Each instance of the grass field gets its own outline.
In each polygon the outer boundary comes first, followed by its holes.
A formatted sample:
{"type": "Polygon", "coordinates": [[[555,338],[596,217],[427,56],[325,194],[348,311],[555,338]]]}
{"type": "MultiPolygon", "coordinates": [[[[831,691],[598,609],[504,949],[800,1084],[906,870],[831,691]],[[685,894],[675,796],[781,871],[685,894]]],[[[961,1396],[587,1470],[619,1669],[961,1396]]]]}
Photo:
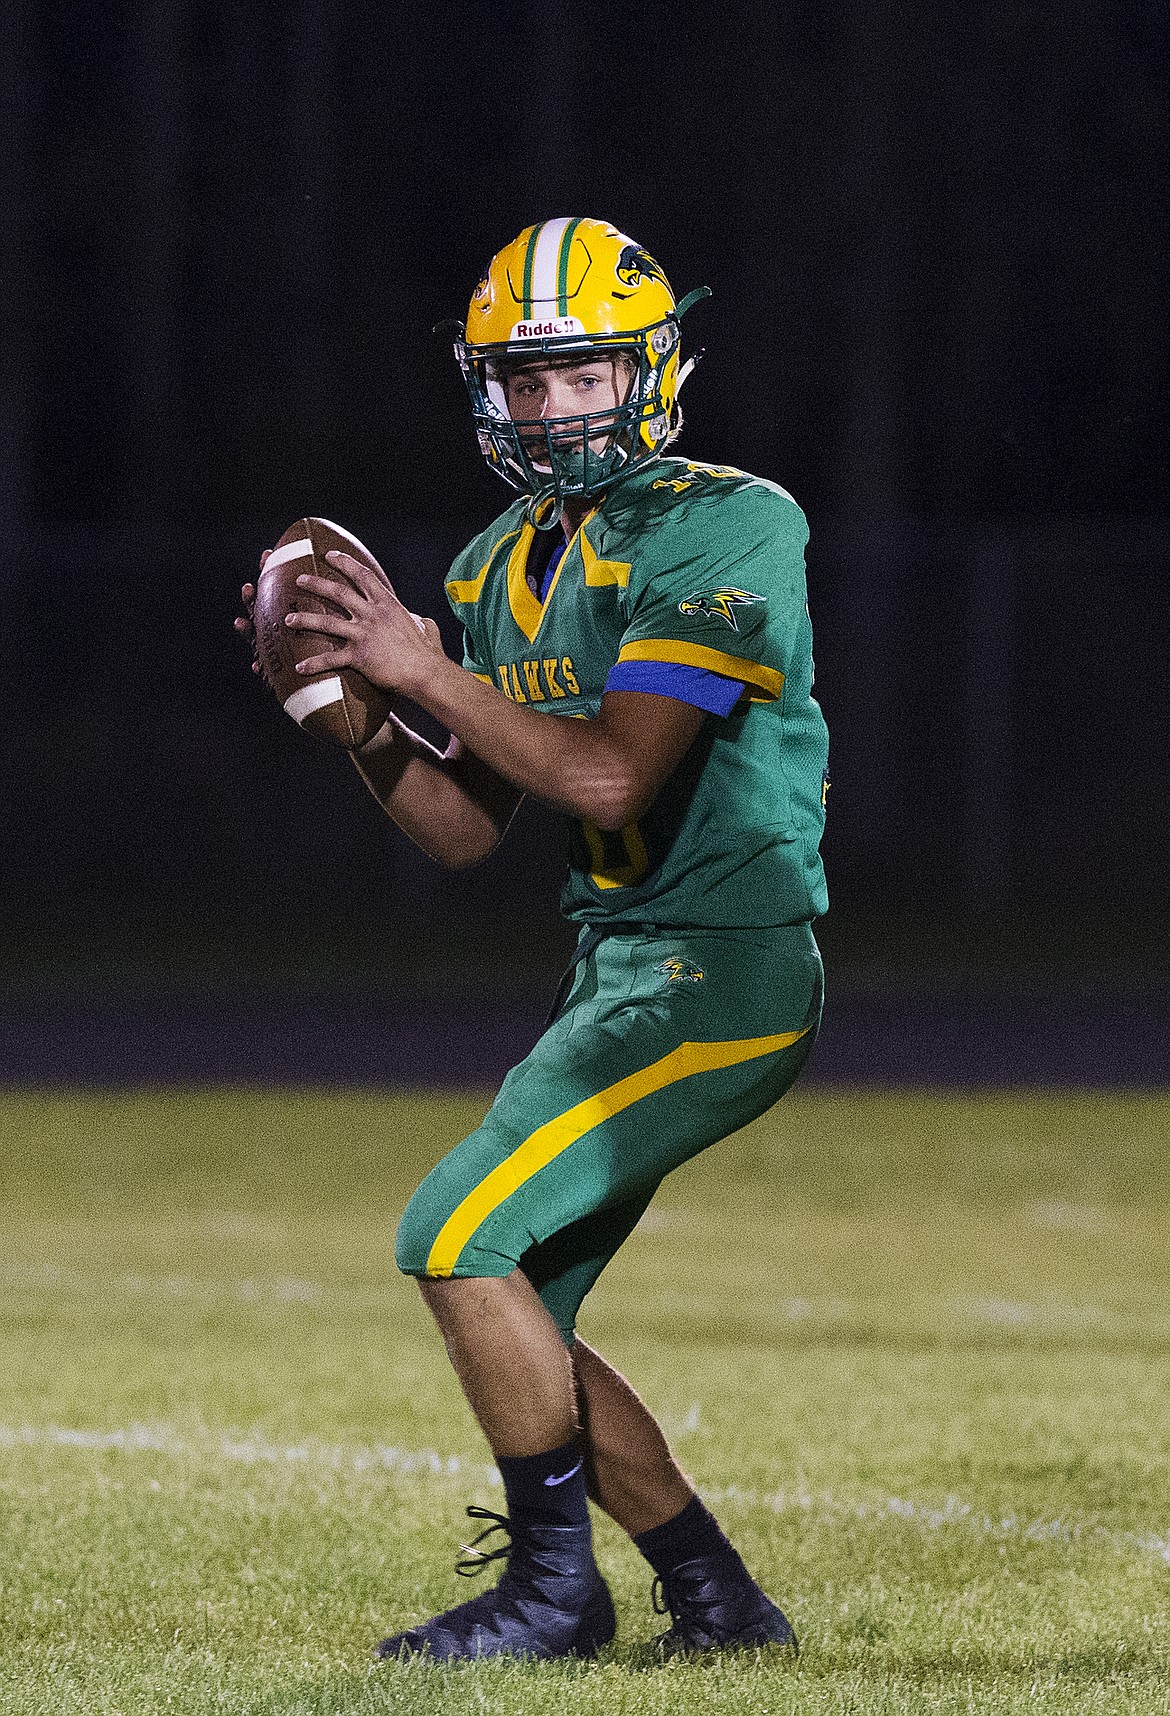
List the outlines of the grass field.
{"type": "Polygon", "coordinates": [[[727,1528],[795,1621],[804,1646],[797,1665],[748,1657],[649,1668],[638,1650],[663,1623],[649,1611],[649,1570],[606,1522],[597,1537],[619,1612],[619,1638],[597,1666],[372,1667],[377,1637],[469,1593],[451,1571],[468,1501],[500,1505],[491,1467],[411,1285],[393,1276],[389,1247],[396,1215],[422,1170],[479,1117],[476,1098],[229,1094],[0,1097],[0,1713],[192,1713],[522,1712],[529,1716],[640,1712],[1137,1712],[1170,1710],[1170,1097],[794,1095],[763,1121],[673,1177],[586,1307],[582,1329],[640,1385],[727,1528]]]}

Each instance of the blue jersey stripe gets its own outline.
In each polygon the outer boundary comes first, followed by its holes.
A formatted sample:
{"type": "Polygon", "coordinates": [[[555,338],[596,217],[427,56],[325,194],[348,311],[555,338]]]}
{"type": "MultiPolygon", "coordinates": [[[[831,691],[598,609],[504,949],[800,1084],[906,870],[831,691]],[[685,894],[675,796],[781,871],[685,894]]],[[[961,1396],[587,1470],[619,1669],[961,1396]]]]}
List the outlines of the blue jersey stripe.
{"type": "Polygon", "coordinates": [[[744,691],[744,684],[708,670],[687,665],[646,660],[634,660],[615,664],[606,679],[605,690],[631,690],[667,696],[693,705],[711,714],[726,716],[735,706],[744,691]]]}

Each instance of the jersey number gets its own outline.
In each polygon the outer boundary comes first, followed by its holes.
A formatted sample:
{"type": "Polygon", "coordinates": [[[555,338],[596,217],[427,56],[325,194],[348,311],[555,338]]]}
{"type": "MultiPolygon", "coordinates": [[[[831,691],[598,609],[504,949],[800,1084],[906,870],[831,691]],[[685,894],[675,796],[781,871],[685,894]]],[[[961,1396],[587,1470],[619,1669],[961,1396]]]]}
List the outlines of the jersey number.
{"type": "Polygon", "coordinates": [[[647,873],[649,862],[645,844],[637,822],[631,822],[617,832],[602,831],[591,821],[583,821],[582,827],[592,866],[590,879],[599,890],[630,886],[638,881],[647,873]]]}

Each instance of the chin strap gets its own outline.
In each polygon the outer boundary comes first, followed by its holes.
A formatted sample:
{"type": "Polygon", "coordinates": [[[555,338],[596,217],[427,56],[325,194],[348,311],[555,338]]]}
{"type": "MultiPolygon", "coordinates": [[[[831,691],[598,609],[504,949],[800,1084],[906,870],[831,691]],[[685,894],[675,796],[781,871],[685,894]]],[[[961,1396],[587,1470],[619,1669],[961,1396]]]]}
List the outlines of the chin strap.
{"type": "MultiPolygon", "coordinates": [[[[711,288],[704,286],[692,289],[677,305],[674,314],[676,322],[694,305],[712,296],[711,288]]],[[[675,396],[676,402],[683,385],[704,355],[704,348],[699,348],[696,352],[680,365],[675,384],[675,396]]]]}
{"type": "Polygon", "coordinates": [[[554,528],[559,522],[559,512],[556,503],[556,485],[551,483],[542,486],[539,490],[529,496],[524,508],[526,520],[537,530],[546,530],[554,528]],[[548,501],[554,502],[545,518],[540,517],[541,510],[548,501]]]}
{"type": "Polygon", "coordinates": [[[700,348],[681,365],[677,375],[675,387],[675,396],[676,400],[685,382],[705,354],[705,348],[700,348]]]}

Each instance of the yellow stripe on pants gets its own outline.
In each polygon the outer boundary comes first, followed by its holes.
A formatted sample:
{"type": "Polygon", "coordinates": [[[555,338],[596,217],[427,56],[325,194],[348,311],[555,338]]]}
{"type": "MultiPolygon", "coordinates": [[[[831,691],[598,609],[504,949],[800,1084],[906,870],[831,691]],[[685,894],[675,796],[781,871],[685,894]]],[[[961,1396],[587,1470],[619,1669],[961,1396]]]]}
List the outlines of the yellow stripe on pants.
{"type": "Polygon", "coordinates": [[[597,1126],[643,1098],[693,1074],[725,1068],[790,1047],[806,1033],[807,1028],[771,1036],[710,1043],[685,1042],[648,1067],[622,1079],[540,1126],[497,1166],[458,1204],[436,1237],[426,1262],[427,1277],[450,1277],[466,1243],[485,1220],[516,1190],[575,1141],[597,1126]]]}

